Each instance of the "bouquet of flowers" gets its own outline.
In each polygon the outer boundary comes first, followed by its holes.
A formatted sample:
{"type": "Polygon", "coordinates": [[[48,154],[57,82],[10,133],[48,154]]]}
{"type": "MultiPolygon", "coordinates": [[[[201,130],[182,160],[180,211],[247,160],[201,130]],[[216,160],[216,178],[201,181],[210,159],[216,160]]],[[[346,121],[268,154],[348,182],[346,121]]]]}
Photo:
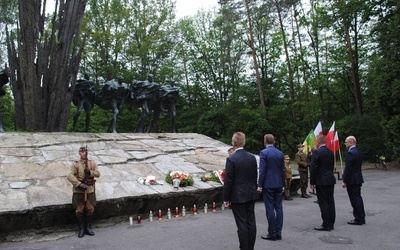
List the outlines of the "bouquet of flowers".
{"type": "Polygon", "coordinates": [[[219,183],[224,184],[225,171],[223,170],[217,170],[219,171],[214,171],[210,173],[206,173],[201,176],[200,179],[205,182],[209,181],[213,181],[219,183]]]}
{"type": "Polygon", "coordinates": [[[180,180],[180,184],[179,186],[183,187],[188,186],[192,186],[194,182],[194,180],[192,176],[187,173],[180,171],[170,171],[170,172],[166,174],[165,181],[170,184],[173,184],[173,179],[178,179],[180,180]]]}
{"type": "Polygon", "coordinates": [[[154,185],[161,184],[156,180],[155,176],[149,175],[145,177],[140,177],[138,180],[139,183],[143,185],[154,185]]]}

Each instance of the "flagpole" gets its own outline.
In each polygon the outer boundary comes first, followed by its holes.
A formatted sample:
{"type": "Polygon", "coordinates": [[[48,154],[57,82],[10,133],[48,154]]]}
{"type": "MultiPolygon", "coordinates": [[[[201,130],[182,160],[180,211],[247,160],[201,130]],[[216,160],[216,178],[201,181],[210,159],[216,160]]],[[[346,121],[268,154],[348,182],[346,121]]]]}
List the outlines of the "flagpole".
{"type": "Polygon", "coordinates": [[[342,162],[341,151],[339,147],[339,151],[340,163],[340,168],[341,178],[338,179],[341,180],[342,180],[343,173],[343,169],[342,164],[343,166],[342,162]]]}

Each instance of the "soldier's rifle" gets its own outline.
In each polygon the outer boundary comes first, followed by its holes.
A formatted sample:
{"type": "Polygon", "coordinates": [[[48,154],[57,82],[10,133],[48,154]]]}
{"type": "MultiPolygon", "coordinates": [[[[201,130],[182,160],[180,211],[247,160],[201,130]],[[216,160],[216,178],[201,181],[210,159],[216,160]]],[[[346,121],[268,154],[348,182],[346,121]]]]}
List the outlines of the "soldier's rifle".
{"type": "MultiPolygon", "coordinates": [[[[88,169],[89,169],[88,162],[88,153],[87,144],[86,146],[86,150],[85,148],[86,153],[85,166],[84,174],[84,178],[83,180],[84,184],[88,185],[88,175],[87,175],[85,170],[88,169]]],[[[87,187],[84,192],[84,199],[85,207],[86,209],[87,197],[87,187]]]]}

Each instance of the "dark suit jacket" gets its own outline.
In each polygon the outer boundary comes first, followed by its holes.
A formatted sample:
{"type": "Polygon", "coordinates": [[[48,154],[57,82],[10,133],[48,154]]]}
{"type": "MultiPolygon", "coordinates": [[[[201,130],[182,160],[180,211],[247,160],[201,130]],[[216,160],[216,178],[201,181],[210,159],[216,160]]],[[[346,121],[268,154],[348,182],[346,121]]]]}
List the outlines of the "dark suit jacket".
{"type": "Polygon", "coordinates": [[[268,146],[260,152],[259,180],[258,186],[266,189],[283,188],[285,185],[285,171],[284,154],[273,146],[268,146]]]}
{"type": "Polygon", "coordinates": [[[358,185],[363,183],[364,182],[362,174],[362,154],[360,150],[356,147],[352,147],[349,151],[346,156],[345,163],[345,167],[343,175],[343,182],[347,184],[348,185],[358,185]]]}
{"type": "Polygon", "coordinates": [[[311,161],[310,170],[310,184],[319,186],[328,185],[333,185],[336,183],[336,179],[333,174],[334,166],[334,155],[332,151],[325,146],[322,146],[317,149],[313,150],[311,161]]]}
{"type": "Polygon", "coordinates": [[[257,163],[256,159],[254,155],[249,153],[243,149],[238,149],[235,153],[228,157],[226,161],[225,172],[225,176],[223,190],[223,201],[229,201],[232,203],[244,203],[249,201],[258,200],[257,185],[257,163]]]}

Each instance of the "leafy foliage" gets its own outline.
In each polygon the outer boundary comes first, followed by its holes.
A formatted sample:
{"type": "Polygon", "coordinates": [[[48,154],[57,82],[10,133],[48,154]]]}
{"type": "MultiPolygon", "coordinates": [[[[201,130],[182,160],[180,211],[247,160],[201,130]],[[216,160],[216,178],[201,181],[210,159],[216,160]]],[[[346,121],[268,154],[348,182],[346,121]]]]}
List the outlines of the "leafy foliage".
{"type": "MultiPolygon", "coordinates": [[[[261,107],[251,55],[248,19],[244,0],[220,1],[220,11],[199,12],[194,16],[176,20],[174,12],[175,2],[171,0],[158,0],[98,1],[90,0],[82,29],[88,39],[82,59],[81,72],[89,72],[99,87],[106,80],[122,75],[127,83],[135,79],[144,80],[148,74],[153,74],[157,83],[164,84],[167,79],[173,79],[182,90],[177,107],[177,128],[180,133],[201,133],[229,144],[233,132],[242,130],[246,135],[246,149],[256,154],[264,147],[262,139],[265,132],[276,135],[277,146],[286,154],[293,155],[296,151],[295,145],[301,143],[317,122],[321,120],[326,133],[334,120],[341,142],[349,135],[355,135],[366,159],[379,151],[392,159],[400,159],[400,99],[400,43],[398,38],[400,30],[400,12],[398,2],[393,0],[305,1],[248,1],[253,28],[256,56],[261,77],[265,108],[261,107]]],[[[126,106],[119,115],[118,132],[132,132],[140,116],[140,108],[126,106]]],[[[106,132],[111,114],[95,106],[92,112],[91,132],[106,132]]],[[[158,125],[158,132],[168,132],[170,128],[170,115],[163,114],[158,125]]],[[[6,105],[2,106],[7,120],[13,111],[6,105]]],[[[84,122],[81,118],[78,130],[83,131],[84,122]]],[[[77,109],[72,107],[70,118],[77,109]]],[[[5,128],[9,131],[8,123],[5,119],[5,128]]]]}

